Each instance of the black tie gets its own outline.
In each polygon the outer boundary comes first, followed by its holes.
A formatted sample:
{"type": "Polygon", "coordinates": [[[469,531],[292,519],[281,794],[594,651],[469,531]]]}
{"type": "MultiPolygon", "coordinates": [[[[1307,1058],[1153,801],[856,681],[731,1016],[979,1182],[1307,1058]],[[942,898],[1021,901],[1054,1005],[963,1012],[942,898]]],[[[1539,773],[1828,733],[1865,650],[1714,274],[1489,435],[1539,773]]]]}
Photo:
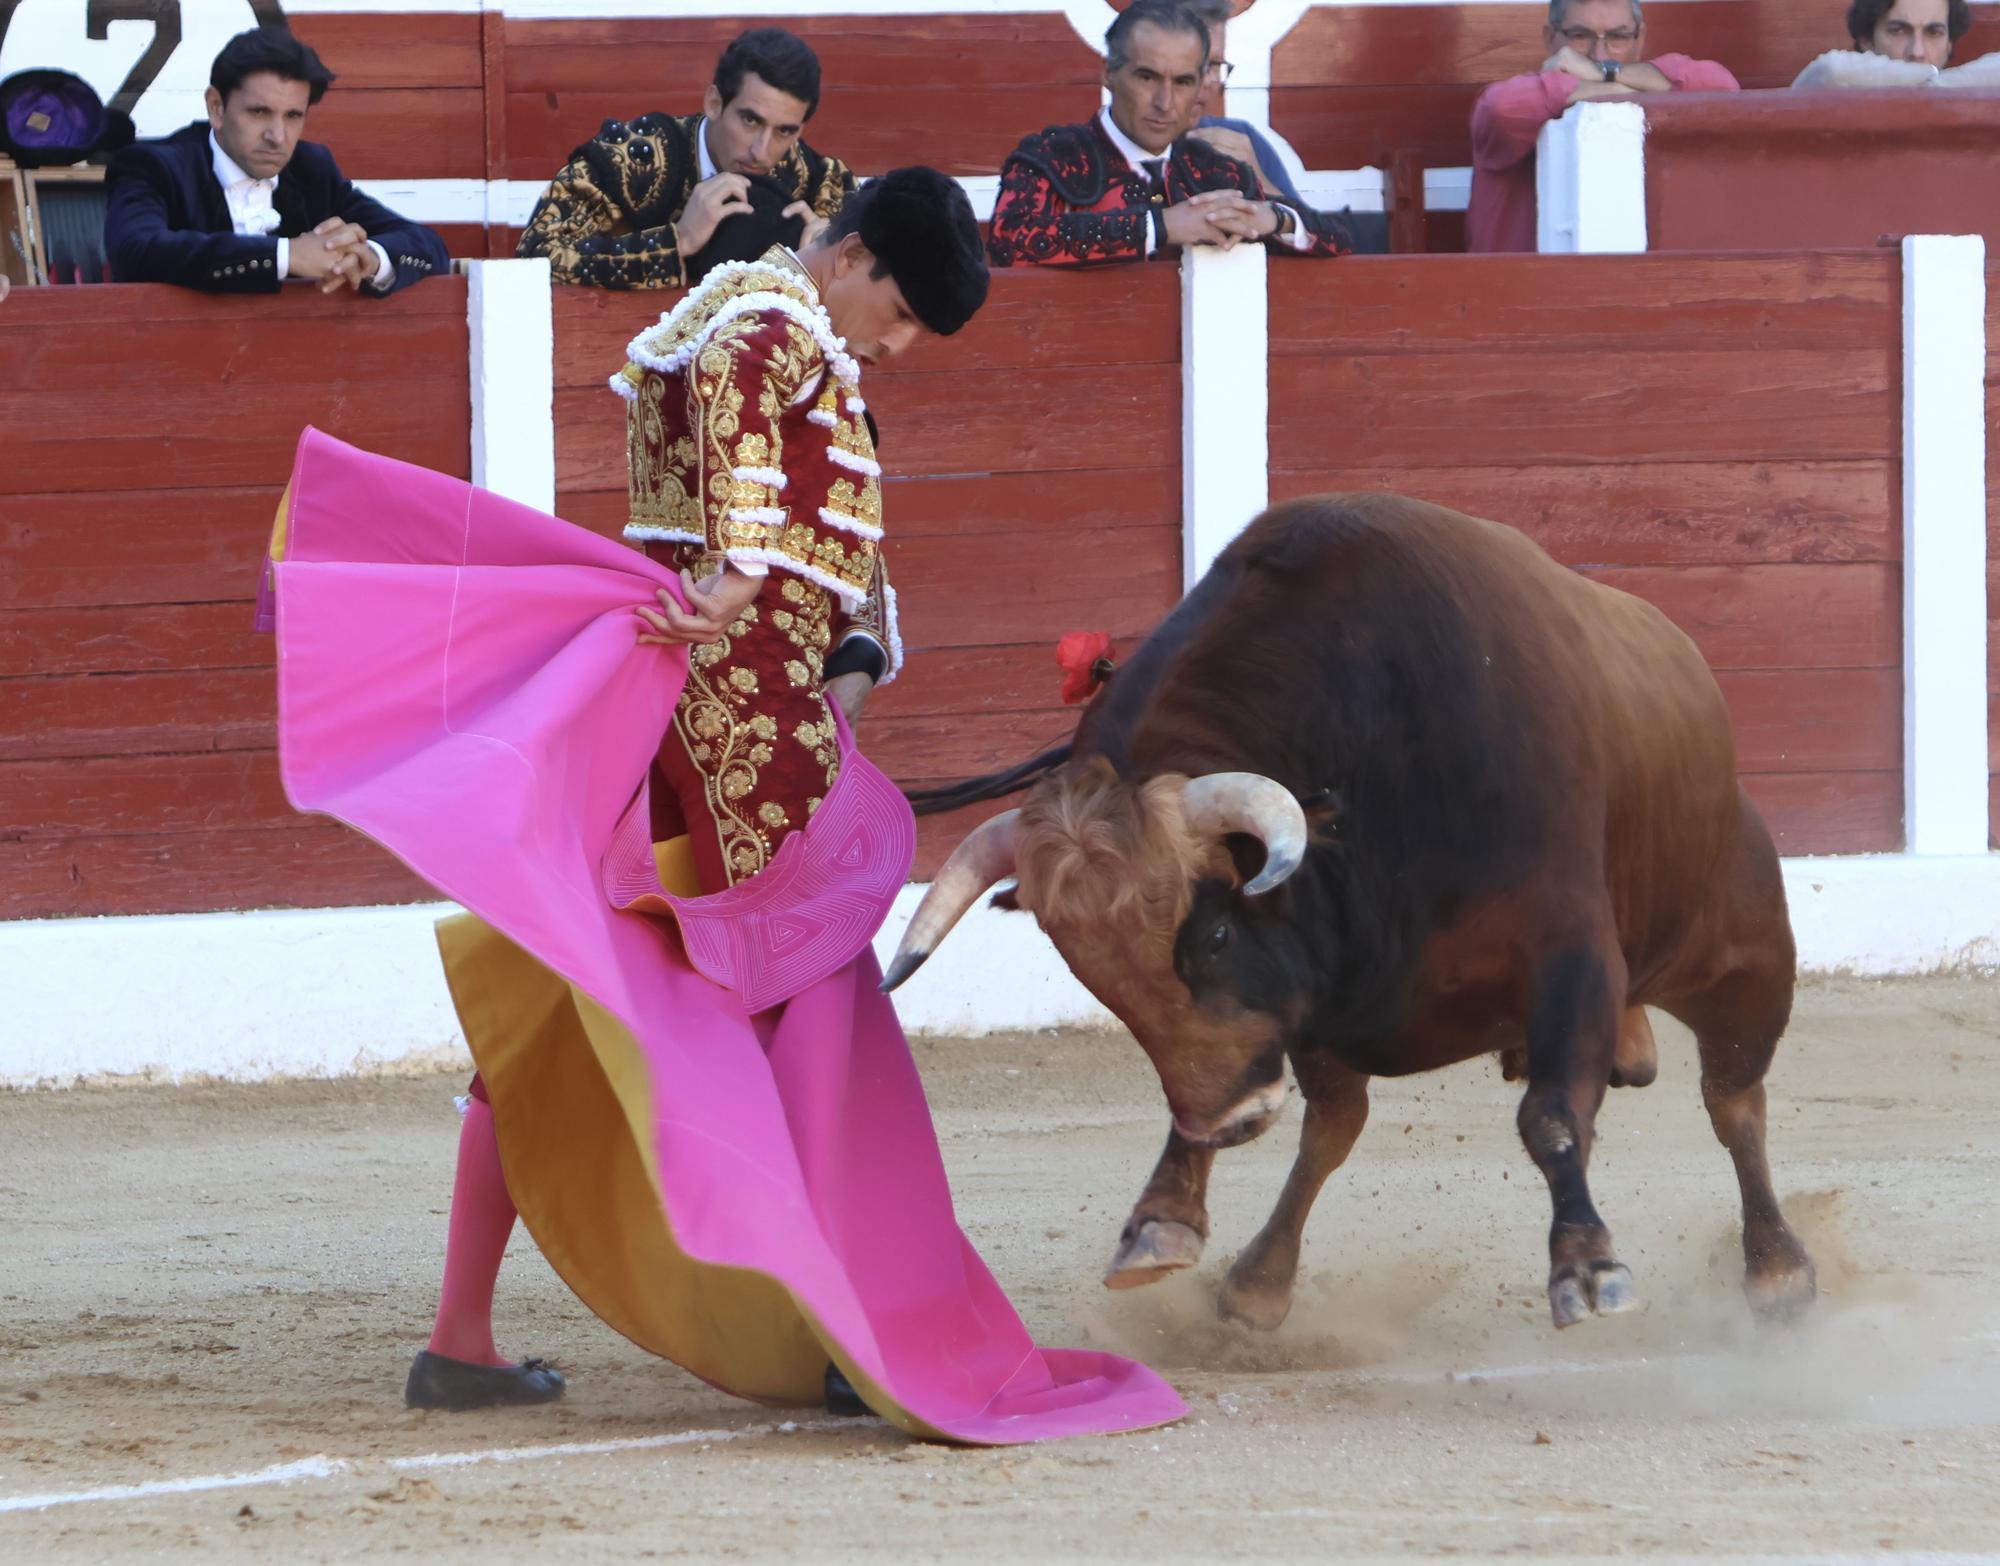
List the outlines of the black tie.
{"type": "Polygon", "coordinates": [[[1142,167],[1146,174],[1151,191],[1152,202],[1156,205],[1163,205],[1165,201],[1164,157],[1142,160],[1142,167]]]}

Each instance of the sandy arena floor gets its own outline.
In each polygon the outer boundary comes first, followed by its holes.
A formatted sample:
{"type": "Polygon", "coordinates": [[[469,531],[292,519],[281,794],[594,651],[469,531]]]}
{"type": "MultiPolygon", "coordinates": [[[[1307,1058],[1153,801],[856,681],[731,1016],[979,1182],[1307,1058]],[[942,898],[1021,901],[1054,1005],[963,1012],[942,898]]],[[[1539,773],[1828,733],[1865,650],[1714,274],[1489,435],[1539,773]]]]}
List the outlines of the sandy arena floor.
{"type": "Polygon", "coordinates": [[[1114,1296],[1096,1282],[1165,1128],[1157,1086],[1130,1041],[1103,1035],[1021,1035],[919,1044],[964,1222],[1040,1338],[1128,1349],[1169,1373],[1194,1405],[1182,1426],[1136,1436],[994,1452],[918,1446],[879,1422],[787,1416],[735,1402],[631,1348],[586,1313],[519,1235],[502,1278],[502,1346],[553,1357],[573,1378],[559,1409],[451,1416],[403,1411],[400,1380],[432,1310],[455,1133],[450,1078],[0,1095],[0,1562],[144,1558],[703,1559],[1297,1558],[2000,1563],[2000,1247],[2000,981],[1813,985],[1772,1075],[1773,1163],[1825,1290],[1815,1321],[1799,1335],[1758,1334],[1739,1301],[1735,1181],[1700,1109],[1690,1043],[1664,1024],[1660,1083],[1607,1104],[1593,1184],[1649,1309],[1554,1334],[1544,1301],[1546,1194],[1512,1133],[1514,1091],[1485,1063],[1378,1088],[1370,1129],[1314,1215],[1297,1309],[1275,1336],[1224,1327],[1209,1304],[1223,1264],[1263,1219],[1289,1162],[1297,1120],[1218,1161],[1210,1261],[1194,1277],[1114,1296]]]}

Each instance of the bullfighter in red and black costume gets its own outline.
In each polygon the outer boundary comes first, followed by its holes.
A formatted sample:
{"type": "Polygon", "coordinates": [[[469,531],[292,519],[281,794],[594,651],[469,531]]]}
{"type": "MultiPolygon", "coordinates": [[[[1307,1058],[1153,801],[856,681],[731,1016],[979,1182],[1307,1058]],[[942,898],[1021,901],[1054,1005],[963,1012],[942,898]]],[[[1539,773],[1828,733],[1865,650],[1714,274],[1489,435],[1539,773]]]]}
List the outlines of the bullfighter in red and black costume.
{"type": "Polygon", "coordinates": [[[1186,133],[1197,125],[1210,48],[1208,29],[1178,0],[1135,0],[1107,30],[1105,81],[1110,100],[1093,121],[1049,127],[1024,139],[1004,163],[987,251],[993,265],[1070,265],[1140,260],[1175,253],[1183,245],[1263,242],[1281,251],[1334,257],[1352,248],[1336,219],[1308,208],[1263,199],[1255,170],[1186,133]]]}
{"type": "MultiPolygon", "coordinates": [[[[1118,147],[1108,108],[1090,123],[1049,127],[1024,139],[1004,164],[988,249],[994,265],[1033,264],[1051,265],[1133,261],[1176,252],[1165,237],[1165,209],[1207,191],[1235,191],[1254,201],[1261,198],[1254,171],[1203,142],[1182,137],[1160,158],[1160,177],[1152,178],[1118,147]]],[[[1274,247],[1317,256],[1347,255],[1351,247],[1337,219],[1316,210],[1278,206],[1290,218],[1292,239],[1281,233],[1268,240],[1274,247]]]]}

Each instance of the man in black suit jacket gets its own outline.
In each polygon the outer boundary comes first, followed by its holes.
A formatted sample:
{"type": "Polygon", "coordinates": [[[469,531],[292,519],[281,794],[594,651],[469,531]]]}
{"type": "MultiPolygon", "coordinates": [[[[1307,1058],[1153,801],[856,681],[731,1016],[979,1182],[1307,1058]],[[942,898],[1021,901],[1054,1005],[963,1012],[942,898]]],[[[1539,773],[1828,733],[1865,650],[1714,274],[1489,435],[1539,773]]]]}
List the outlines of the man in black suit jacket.
{"type": "Polygon", "coordinates": [[[106,255],[114,280],[169,282],[215,292],[277,292],[286,278],[314,280],[325,294],[345,286],[380,296],[449,268],[445,246],[435,231],[400,216],[356,189],[342,174],[327,147],[299,139],[308,113],[334,79],[313,51],[281,27],[256,28],[231,40],[214,62],[206,98],[208,118],[159,141],[137,143],[114,156],[107,173],[106,255]]]}

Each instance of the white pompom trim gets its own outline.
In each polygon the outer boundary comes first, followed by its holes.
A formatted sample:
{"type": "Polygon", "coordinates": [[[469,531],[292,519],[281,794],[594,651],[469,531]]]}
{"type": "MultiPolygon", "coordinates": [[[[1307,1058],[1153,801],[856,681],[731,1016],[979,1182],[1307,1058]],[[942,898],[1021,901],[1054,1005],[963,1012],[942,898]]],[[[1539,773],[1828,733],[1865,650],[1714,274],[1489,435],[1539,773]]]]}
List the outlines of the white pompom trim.
{"type": "Polygon", "coordinates": [[[609,388],[627,402],[636,402],[638,398],[638,391],[624,374],[622,369],[608,377],[609,388]]]}
{"type": "Polygon", "coordinates": [[[850,612],[865,601],[866,594],[825,570],[800,561],[778,550],[743,546],[737,546],[725,551],[725,559],[738,562],[756,562],[788,572],[823,588],[836,596],[850,612]]]}
{"type": "Polygon", "coordinates": [[[828,449],[828,458],[837,465],[867,477],[880,477],[882,470],[879,464],[870,459],[848,451],[836,445],[828,449]]]}
{"type": "Polygon", "coordinates": [[[739,523],[757,525],[782,525],[787,519],[787,513],[784,509],[772,507],[730,508],[726,514],[729,520],[739,523]]]}
{"type": "Polygon", "coordinates": [[[738,466],[731,469],[733,479],[740,482],[759,483],[779,492],[787,487],[788,478],[782,471],[774,468],[758,466],[738,466]]]}
{"type": "Polygon", "coordinates": [[[642,541],[655,541],[702,545],[707,541],[701,536],[687,531],[650,524],[629,523],[623,530],[623,537],[629,540],[642,541]]]}
{"type": "Polygon", "coordinates": [[[820,520],[828,525],[871,541],[879,542],[884,535],[882,527],[865,522],[857,517],[822,506],[819,511],[820,520]]]}
{"type": "Polygon", "coordinates": [[[815,338],[838,381],[849,391],[859,382],[859,363],[846,353],[845,340],[835,334],[823,305],[808,304],[791,295],[768,289],[755,291],[730,300],[707,323],[702,332],[663,356],[650,348],[650,341],[671,331],[714,292],[725,290],[743,276],[754,273],[769,275],[770,269],[759,262],[725,264],[711,271],[700,287],[686,296],[653,327],[633,338],[627,349],[628,360],[668,374],[676,374],[690,363],[717,329],[740,316],[776,310],[790,317],[815,338]]]}

